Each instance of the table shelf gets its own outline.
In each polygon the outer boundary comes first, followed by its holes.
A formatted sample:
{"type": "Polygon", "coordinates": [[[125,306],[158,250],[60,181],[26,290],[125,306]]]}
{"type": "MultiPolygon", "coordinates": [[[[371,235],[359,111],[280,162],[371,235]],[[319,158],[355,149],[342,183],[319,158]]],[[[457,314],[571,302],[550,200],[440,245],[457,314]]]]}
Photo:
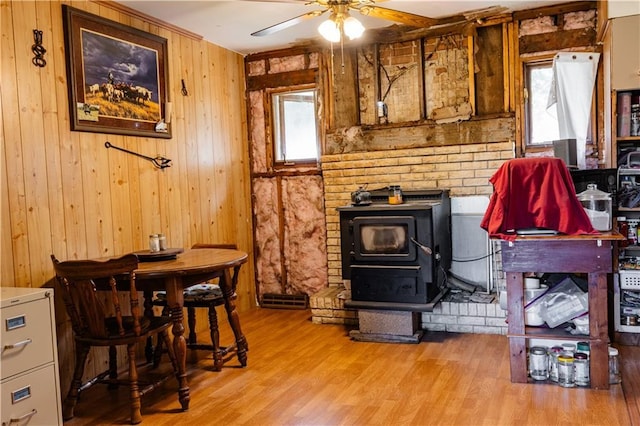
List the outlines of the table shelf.
{"type": "Polygon", "coordinates": [[[617,241],[625,239],[615,231],[596,235],[532,237],[519,237],[514,241],[502,241],[502,262],[507,281],[508,313],[508,336],[510,351],[510,363],[511,381],[515,383],[528,383],[527,352],[527,340],[532,339],[552,339],[590,342],[590,359],[591,389],[609,389],[608,360],[608,277],[613,271],[613,249],[617,241]],[[553,329],[526,326],[524,316],[524,274],[533,272],[560,273],[586,273],[588,277],[589,335],[573,335],[557,328],[553,329]]]}

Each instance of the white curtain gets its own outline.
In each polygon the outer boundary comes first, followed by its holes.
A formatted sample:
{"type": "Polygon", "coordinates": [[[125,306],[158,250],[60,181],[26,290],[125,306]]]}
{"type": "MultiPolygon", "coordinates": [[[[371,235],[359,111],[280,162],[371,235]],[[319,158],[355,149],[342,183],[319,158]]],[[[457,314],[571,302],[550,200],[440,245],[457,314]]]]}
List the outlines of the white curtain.
{"type": "Polygon", "coordinates": [[[547,108],[556,105],[559,128],[559,138],[564,139],[576,139],[576,149],[578,168],[584,169],[586,164],[585,156],[586,148],[586,141],[591,113],[592,98],[600,53],[591,52],[561,52],[554,57],[553,66],[553,75],[547,108]]]}

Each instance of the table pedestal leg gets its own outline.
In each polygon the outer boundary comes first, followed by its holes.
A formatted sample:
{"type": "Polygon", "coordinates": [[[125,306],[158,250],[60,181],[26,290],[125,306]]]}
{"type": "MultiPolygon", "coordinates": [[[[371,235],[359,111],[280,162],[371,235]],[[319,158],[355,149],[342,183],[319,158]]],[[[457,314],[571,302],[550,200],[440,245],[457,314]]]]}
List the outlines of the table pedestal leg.
{"type": "Polygon", "coordinates": [[[184,334],[185,329],[183,323],[183,299],[182,286],[176,277],[167,278],[166,284],[167,302],[171,312],[173,342],[173,346],[178,366],[178,371],[176,374],[179,388],[178,393],[179,400],[183,410],[188,410],[190,399],[190,391],[187,379],[186,370],[186,350],[187,346],[184,334]]]}

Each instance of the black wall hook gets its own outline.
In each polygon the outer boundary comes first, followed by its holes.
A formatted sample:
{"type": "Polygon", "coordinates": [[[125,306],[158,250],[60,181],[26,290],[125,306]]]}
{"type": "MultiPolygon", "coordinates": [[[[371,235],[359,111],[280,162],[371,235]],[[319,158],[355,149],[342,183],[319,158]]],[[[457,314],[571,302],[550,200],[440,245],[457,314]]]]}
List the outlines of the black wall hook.
{"type": "Polygon", "coordinates": [[[171,166],[171,160],[161,156],[158,156],[154,158],[137,153],[123,148],[112,145],[108,140],[105,144],[105,148],[113,148],[142,158],[151,162],[156,168],[163,169],[171,166]]]}
{"type": "Polygon", "coordinates": [[[31,62],[36,66],[43,67],[46,65],[46,61],[44,58],[44,54],[46,53],[46,49],[42,45],[42,38],[43,34],[42,30],[34,29],[33,32],[34,39],[34,43],[32,46],[32,51],[35,55],[31,62]]]}

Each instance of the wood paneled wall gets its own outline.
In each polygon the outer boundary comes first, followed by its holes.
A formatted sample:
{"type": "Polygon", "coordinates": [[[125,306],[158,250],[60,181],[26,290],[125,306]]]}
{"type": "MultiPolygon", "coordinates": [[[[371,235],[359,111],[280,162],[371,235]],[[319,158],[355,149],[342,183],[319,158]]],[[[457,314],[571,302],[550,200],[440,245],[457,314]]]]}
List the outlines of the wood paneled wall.
{"type": "MultiPolygon", "coordinates": [[[[255,295],[246,120],[244,65],[242,56],[212,44],[145,21],[105,5],[87,1],[1,1],[1,5],[1,77],[2,149],[0,197],[1,212],[0,277],[2,286],[29,287],[50,286],[54,275],[50,259],[52,252],[60,259],[92,258],[122,254],[147,248],[149,233],[165,232],[170,247],[189,247],[196,242],[234,242],[251,257],[241,272],[237,301],[240,312],[255,306],[255,295]],[[173,136],[170,140],[70,131],[70,126],[62,16],[62,3],[169,39],[169,100],[173,102],[173,136]],[[163,170],[155,169],[149,161],[103,146],[105,141],[150,156],[162,155],[172,160],[172,166],[163,170]],[[34,28],[42,30],[47,64],[41,69],[31,63],[34,28]],[[187,84],[188,96],[181,95],[181,79],[187,84]]],[[[70,328],[58,323],[59,339],[69,339],[70,328]]],[[[63,344],[60,349],[61,361],[69,347],[63,344]]],[[[58,304],[58,317],[64,319],[63,306],[58,304]]]]}

